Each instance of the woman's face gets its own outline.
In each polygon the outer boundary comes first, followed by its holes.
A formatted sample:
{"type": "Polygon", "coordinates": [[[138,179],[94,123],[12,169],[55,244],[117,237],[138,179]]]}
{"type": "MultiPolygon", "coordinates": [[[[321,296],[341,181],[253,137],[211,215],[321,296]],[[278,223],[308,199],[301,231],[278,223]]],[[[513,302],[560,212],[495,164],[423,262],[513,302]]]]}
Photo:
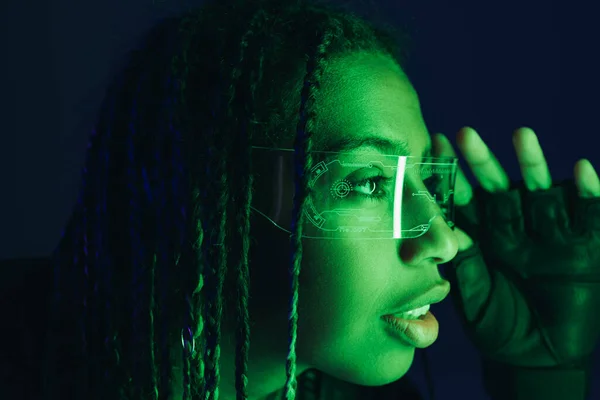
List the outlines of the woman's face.
{"type": "MultiPolygon", "coordinates": [[[[383,385],[399,379],[407,372],[413,360],[415,348],[391,335],[381,317],[396,310],[406,301],[420,295],[435,284],[448,284],[440,276],[437,265],[450,261],[457,254],[457,239],[442,218],[436,218],[428,232],[419,238],[407,240],[326,240],[304,239],[299,297],[297,353],[299,369],[312,367],[346,381],[367,386],[383,385]]],[[[317,101],[318,124],[314,137],[314,151],[339,138],[377,136],[395,143],[407,142],[412,156],[421,156],[431,145],[430,136],[423,120],[417,95],[410,82],[395,62],[384,56],[369,54],[352,54],[331,62],[323,78],[321,91],[317,101]]],[[[272,377],[282,383],[285,378],[285,356],[287,352],[287,312],[289,301],[289,288],[287,270],[289,266],[289,236],[261,217],[253,217],[252,234],[256,239],[251,255],[251,294],[250,305],[252,337],[250,343],[250,381],[254,381],[252,368],[272,364],[279,367],[272,377]]],[[[375,148],[362,148],[356,152],[380,152],[375,148]]],[[[266,376],[254,375],[254,379],[264,382],[266,376]]],[[[291,206],[284,213],[291,214],[291,206]]]]}

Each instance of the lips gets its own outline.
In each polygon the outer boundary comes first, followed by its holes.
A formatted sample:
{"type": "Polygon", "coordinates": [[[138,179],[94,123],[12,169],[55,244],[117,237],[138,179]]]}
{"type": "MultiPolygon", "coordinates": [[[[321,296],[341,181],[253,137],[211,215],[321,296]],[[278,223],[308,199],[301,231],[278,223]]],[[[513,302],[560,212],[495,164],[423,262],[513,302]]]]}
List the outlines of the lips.
{"type": "Polygon", "coordinates": [[[450,283],[444,280],[442,283],[435,284],[421,294],[408,300],[404,300],[401,306],[395,309],[387,315],[391,315],[403,313],[423,307],[427,305],[438,303],[445,299],[448,295],[450,291],[450,283]]]}

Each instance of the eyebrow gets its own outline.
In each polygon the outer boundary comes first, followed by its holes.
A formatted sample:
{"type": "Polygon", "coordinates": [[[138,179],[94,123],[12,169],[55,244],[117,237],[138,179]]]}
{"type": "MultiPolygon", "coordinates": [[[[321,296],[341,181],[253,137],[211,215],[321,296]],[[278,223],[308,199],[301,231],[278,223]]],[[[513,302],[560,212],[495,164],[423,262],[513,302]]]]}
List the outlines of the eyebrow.
{"type": "MultiPolygon", "coordinates": [[[[392,141],[388,139],[376,136],[367,136],[365,137],[348,137],[342,138],[329,142],[324,146],[323,151],[334,152],[348,152],[365,147],[372,147],[387,155],[411,156],[411,152],[410,147],[407,141],[392,141]]],[[[428,142],[421,155],[421,157],[431,157],[432,147],[431,141],[428,142]]]]}

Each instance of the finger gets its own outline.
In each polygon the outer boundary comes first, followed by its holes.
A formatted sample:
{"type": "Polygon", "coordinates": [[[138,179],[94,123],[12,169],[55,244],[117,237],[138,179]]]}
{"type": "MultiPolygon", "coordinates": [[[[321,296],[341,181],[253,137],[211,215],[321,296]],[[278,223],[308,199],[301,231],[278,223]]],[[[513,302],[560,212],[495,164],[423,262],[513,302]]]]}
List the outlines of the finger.
{"type": "MultiPolygon", "coordinates": [[[[458,166],[454,191],[454,204],[458,206],[463,206],[469,203],[473,195],[472,187],[466,178],[460,166],[458,166]]],[[[451,143],[445,135],[440,133],[433,135],[432,139],[434,156],[441,157],[457,157],[456,153],[453,148],[451,143]]]]}
{"type": "Polygon", "coordinates": [[[469,127],[464,127],[457,133],[457,144],[466,161],[478,182],[479,182],[484,190],[492,193],[500,191],[507,191],[510,187],[510,179],[494,155],[475,130],[469,127]]]}
{"type": "Polygon", "coordinates": [[[575,165],[574,170],[575,182],[579,192],[579,196],[583,198],[587,198],[600,197],[600,178],[589,160],[585,159],[580,159],[575,165]]]}
{"type": "Polygon", "coordinates": [[[537,136],[532,129],[524,127],[516,130],[513,135],[513,145],[515,149],[523,178],[525,186],[529,191],[546,190],[552,187],[552,178],[545,158],[537,136]]]}

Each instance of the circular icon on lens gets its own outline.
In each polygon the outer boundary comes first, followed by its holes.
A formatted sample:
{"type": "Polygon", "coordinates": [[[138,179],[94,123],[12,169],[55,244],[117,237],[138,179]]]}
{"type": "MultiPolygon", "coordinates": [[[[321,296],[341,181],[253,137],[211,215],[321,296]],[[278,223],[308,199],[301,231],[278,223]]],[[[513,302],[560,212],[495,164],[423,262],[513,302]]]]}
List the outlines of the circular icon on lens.
{"type": "Polygon", "coordinates": [[[343,198],[347,196],[352,190],[352,186],[351,183],[343,179],[339,180],[333,184],[330,190],[332,195],[335,197],[339,198],[343,198]]]}

